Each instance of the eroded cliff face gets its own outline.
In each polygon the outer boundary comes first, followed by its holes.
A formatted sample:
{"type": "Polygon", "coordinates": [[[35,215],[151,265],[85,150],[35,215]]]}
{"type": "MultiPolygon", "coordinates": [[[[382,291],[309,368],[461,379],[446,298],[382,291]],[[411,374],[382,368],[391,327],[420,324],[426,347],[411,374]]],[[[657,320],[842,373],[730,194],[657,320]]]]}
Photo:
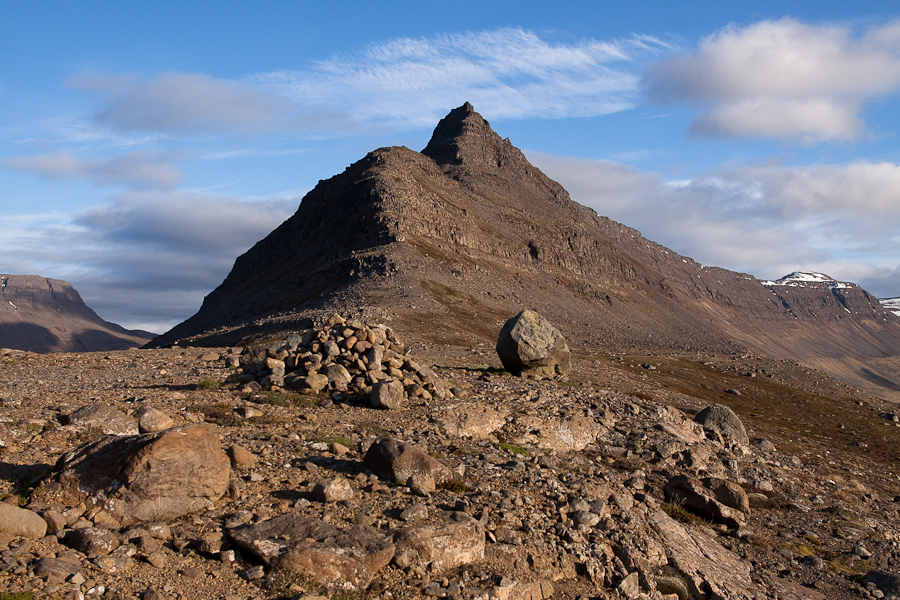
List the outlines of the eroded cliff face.
{"type": "Polygon", "coordinates": [[[776,280],[760,282],[783,304],[785,309],[798,321],[839,321],[849,319],[868,319],[885,320],[889,318],[888,312],[881,303],[858,285],[851,282],[841,282],[821,273],[799,271],[776,280]]]}
{"type": "Polygon", "coordinates": [[[207,297],[198,314],[152,342],[160,347],[174,342],[221,345],[303,329],[331,312],[354,312],[387,322],[410,339],[457,344],[492,343],[505,320],[526,307],[543,314],[562,331],[574,349],[685,351],[711,350],[733,352],[750,348],[782,358],[805,359],[828,347],[827,355],[899,356],[900,325],[885,312],[874,314],[865,292],[848,289],[828,294],[827,303],[850,310],[850,318],[828,323],[829,330],[791,291],[780,297],[750,275],[700,265],[573,201],[562,187],[529,163],[522,153],[494,130],[468,103],[450,112],[438,125],[422,153],[398,146],[375,150],[342,173],[320,183],[303,200],[295,214],[236,261],[231,274],[207,297]],[[830,337],[841,338],[841,343],[822,343],[830,337]]]}
{"type": "Polygon", "coordinates": [[[102,319],[84,303],[77,291],[68,282],[32,275],[0,275],[0,347],[40,352],[64,352],[118,350],[142,346],[153,336],[146,332],[130,331],[102,319]]]}

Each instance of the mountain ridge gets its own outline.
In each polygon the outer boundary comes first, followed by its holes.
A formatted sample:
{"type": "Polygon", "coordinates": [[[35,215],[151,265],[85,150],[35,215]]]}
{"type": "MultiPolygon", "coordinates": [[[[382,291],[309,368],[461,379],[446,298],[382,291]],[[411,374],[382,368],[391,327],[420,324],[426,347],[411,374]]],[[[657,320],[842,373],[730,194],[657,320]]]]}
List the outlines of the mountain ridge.
{"type": "MultiPolygon", "coordinates": [[[[658,351],[759,351],[779,358],[806,360],[817,359],[816,346],[834,335],[851,341],[840,347],[840,354],[862,359],[893,359],[900,354],[900,322],[878,304],[855,320],[825,324],[813,319],[799,320],[777,295],[751,275],[700,265],[573,201],[563,187],[536,169],[508,139],[502,139],[468,102],[442,118],[422,153],[403,147],[379,148],[334,177],[321,181],[302,201],[295,214],[235,261],[235,267],[222,284],[207,297],[197,314],[151,342],[152,347],[180,343],[221,346],[304,328],[331,312],[355,311],[388,321],[406,337],[465,345],[492,340],[506,318],[525,307],[537,309],[561,329],[574,347],[643,348],[658,351]],[[829,328],[844,327],[847,335],[829,328]]],[[[843,372],[839,375],[860,385],[869,381],[864,375],[843,372]]],[[[889,368],[877,367],[877,375],[892,380],[889,368]]]]}
{"type": "Polygon", "coordinates": [[[138,347],[150,340],[155,334],[137,330],[132,331],[102,319],[95,312],[85,305],[79,293],[66,281],[34,275],[0,275],[0,347],[43,353],[52,352],[79,352],[117,350],[138,347]]]}

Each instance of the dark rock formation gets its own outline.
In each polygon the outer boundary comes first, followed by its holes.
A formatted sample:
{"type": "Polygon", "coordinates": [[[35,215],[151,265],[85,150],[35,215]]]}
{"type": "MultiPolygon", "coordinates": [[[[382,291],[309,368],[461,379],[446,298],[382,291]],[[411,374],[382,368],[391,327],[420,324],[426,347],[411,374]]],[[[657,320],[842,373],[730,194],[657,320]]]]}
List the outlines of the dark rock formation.
{"type": "Polygon", "coordinates": [[[198,313],[151,343],[154,347],[172,344],[230,345],[308,328],[333,313],[359,312],[368,321],[385,321],[407,338],[462,345],[495,340],[503,323],[523,306],[531,307],[559,328],[571,348],[742,352],[751,348],[777,358],[802,360],[863,387],[900,396],[900,318],[842,292],[851,316],[834,322],[799,318],[783,299],[750,275],[700,265],[665,248],[571,200],[565,190],[530,164],[520,151],[502,139],[468,103],[450,112],[438,125],[422,153],[399,147],[377,149],[338,175],[320,182],[303,200],[295,214],[238,259],[225,281],[207,297],[198,313]]]}
{"type": "Polygon", "coordinates": [[[86,306],[77,291],[67,282],[38,276],[0,275],[0,347],[43,353],[48,352],[77,352],[119,350],[141,346],[152,338],[153,334],[141,331],[130,331],[102,319],[92,310],[86,306]]]}

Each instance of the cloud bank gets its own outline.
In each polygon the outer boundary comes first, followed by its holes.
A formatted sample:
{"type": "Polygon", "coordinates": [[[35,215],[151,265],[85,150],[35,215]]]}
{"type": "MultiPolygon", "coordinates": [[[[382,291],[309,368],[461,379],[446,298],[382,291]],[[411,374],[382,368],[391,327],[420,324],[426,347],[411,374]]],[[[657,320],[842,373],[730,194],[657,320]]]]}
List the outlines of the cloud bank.
{"type": "Polygon", "coordinates": [[[49,179],[89,179],[101,185],[126,185],[140,188],[171,189],[181,181],[181,173],[174,166],[161,162],[150,151],[140,150],[106,159],[81,159],[74,157],[70,151],[65,150],[58,153],[20,157],[9,157],[2,161],[3,166],[18,171],[32,172],[49,179]]]}
{"type": "Polygon", "coordinates": [[[642,172],[618,163],[528,153],[531,160],[568,190],[574,200],[640,231],[644,236],[708,265],[719,266],[765,278],[776,278],[799,269],[821,271],[840,279],[857,282],[879,297],[900,296],[900,271],[896,263],[896,249],[900,243],[900,205],[895,201],[900,187],[900,165],[860,161],[847,165],[790,166],[761,164],[738,167],[721,167],[684,181],[667,181],[658,173],[642,172]]]}
{"type": "Polygon", "coordinates": [[[864,131],[863,107],[867,100],[895,93],[900,89],[900,20],[857,34],[850,27],[834,25],[812,25],[786,18],[776,21],[762,21],[742,28],[731,26],[702,40],[696,52],[673,57],[651,65],[641,82],[649,98],[658,103],[682,103],[702,110],[691,125],[691,132],[698,135],[717,137],[750,136],[812,143],[825,140],[856,140],[864,131]]]}
{"type": "Polygon", "coordinates": [[[291,198],[256,199],[182,191],[131,191],[116,196],[106,203],[72,215],[36,215],[31,218],[19,218],[17,226],[0,240],[0,253],[9,258],[5,268],[11,272],[27,274],[47,274],[69,281],[78,289],[87,304],[103,318],[111,319],[128,328],[141,328],[160,333],[197,311],[204,296],[222,282],[238,256],[276,227],[296,209],[300,199],[291,198]]]}

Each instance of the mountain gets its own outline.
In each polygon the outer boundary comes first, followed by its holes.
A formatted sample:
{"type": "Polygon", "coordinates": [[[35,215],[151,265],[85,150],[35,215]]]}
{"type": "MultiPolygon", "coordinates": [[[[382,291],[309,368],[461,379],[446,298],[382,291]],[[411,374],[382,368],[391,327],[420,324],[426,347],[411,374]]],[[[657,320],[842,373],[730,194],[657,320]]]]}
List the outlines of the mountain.
{"type": "Polygon", "coordinates": [[[130,331],[102,319],[84,303],[77,291],[67,282],[34,275],[0,275],[0,347],[43,353],[50,352],[81,352],[119,350],[141,346],[153,337],[152,333],[141,331],[130,331]]]}
{"type": "Polygon", "coordinates": [[[779,295],[750,275],[705,266],[642,237],[638,231],[599,215],[572,200],[562,186],[546,177],[467,103],[442,118],[422,153],[398,146],[375,150],[340,174],[323,181],[304,197],[296,213],[242,256],[223,283],[208,295],[197,314],[151,342],[152,347],[174,344],[227,345],[301,329],[331,312],[357,312],[365,318],[385,320],[409,339],[464,345],[493,342],[504,320],[525,307],[534,308],[558,326],[574,349],[744,352],[748,347],[776,358],[817,362],[857,385],[900,384],[891,363],[900,355],[900,320],[878,307],[828,322],[798,316],[779,295]],[[833,357],[848,358],[852,368],[830,365],[833,357]]]}

